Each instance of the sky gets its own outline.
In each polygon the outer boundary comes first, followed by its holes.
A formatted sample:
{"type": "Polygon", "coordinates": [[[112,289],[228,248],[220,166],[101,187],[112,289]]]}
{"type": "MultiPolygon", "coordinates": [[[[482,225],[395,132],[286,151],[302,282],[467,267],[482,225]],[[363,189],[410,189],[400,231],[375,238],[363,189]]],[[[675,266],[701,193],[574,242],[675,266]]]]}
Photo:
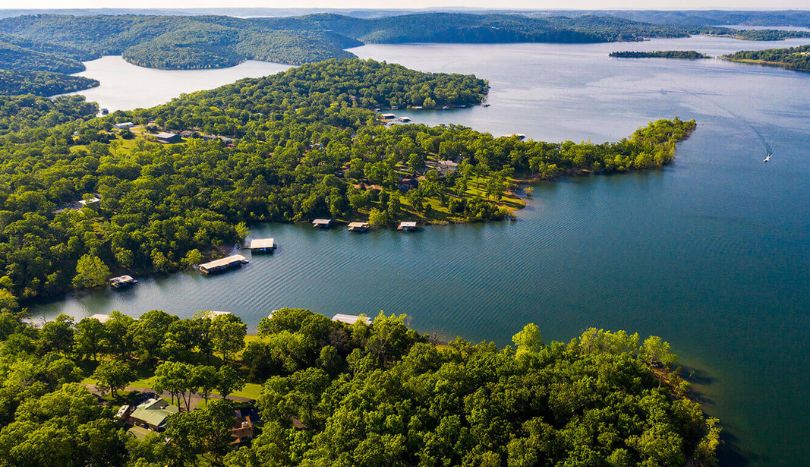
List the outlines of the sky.
{"type": "Polygon", "coordinates": [[[382,8],[380,9],[447,7],[456,6],[486,8],[568,9],[762,9],[810,9],[810,0],[498,0],[404,0],[399,2],[388,0],[185,0],[26,0],[0,0],[0,9],[54,8],[217,8],[240,7],[289,8],[382,8]]]}

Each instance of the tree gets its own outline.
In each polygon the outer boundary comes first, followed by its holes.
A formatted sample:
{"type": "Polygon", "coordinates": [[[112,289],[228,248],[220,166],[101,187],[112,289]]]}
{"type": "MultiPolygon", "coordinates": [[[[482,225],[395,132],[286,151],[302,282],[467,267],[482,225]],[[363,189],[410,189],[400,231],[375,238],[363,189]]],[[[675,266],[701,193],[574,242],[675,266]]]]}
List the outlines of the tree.
{"type": "Polygon", "coordinates": [[[105,346],[108,342],[106,329],[105,325],[95,318],[84,318],[76,324],[75,329],[74,347],[78,354],[86,357],[90,357],[93,361],[97,361],[99,353],[105,350],[105,346]]]}
{"type": "Polygon", "coordinates": [[[0,287],[0,312],[13,312],[17,310],[19,305],[16,298],[10,291],[0,287]]]}
{"type": "Polygon", "coordinates": [[[387,211],[382,211],[376,208],[372,208],[369,213],[369,221],[370,225],[375,226],[385,226],[388,222],[387,211]]]}
{"type": "Polygon", "coordinates": [[[182,402],[185,407],[186,411],[190,410],[192,393],[196,390],[196,382],[193,377],[194,373],[194,366],[186,363],[167,361],[157,366],[155,373],[155,377],[153,388],[158,393],[165,391],[169,392],[171,396],[171,401],[174,405],[176,399],[178,406],[182,402]]]}
{"type": "Polygon", "coordinates": [[[107,279],[110,275],[110,270],[101,258],[93,255],[85,254],[78,261],[76,268],[76,273],[72,282],[75,288],[90,288],[105,286],[107,279]]]}
{"type": "Polygon", "coordinates": [[[215,367],[208,365],[198,365],[193,368],[192,373],[193,385],[202,396],[207,403],[211,393],[220,383],[219,373],[215,367]]]}
{"type": "Polygon", "coordinates": [[[240,390],[244,387],[245,382],[237,370],[227,364],[220,367],[218,371],[218,379],[216,387],[217,390],[223,399],[227,399],[228,396],[235,391],[240,390]]]}
{"type": "Polygon", "coordinates": [[[525,325],[522,330],[513,336],[512,340],[516,347],[516,356],[520,357],[523,355],[529,354],[529,355],[538,353],[542,348],[542,340],[540,331],[538,326],[534,323],[530,323],[525,325]]]}
{"type": "Polygon", "coordinates": [[[244,348],[244,341],[247,330],[246,324],[238,317],[232,314],[223,314],[215,316],[212,320],[210,328],[211,340],[214,350],[219,352],[223,355],[223,360],[227,362],[230,356],[244,348]]]}
{"type": "Polygon", "coordinates": [[[135,371],[125,363],[113,360],[102,362],[93,373],[93,377],[96,381],[98,386],[105,392],[109,392],[115,397],[118,391],[125,388],[128,384],[136,379],[135,371]]]}
{"type": "Polygon", "coordinates": [[[73,349],[74,341],[74,334],[73,319],[67,315],[61,314],[52,321],[46,322],[43,326],[39,335],[39,345],[44,352],[53,351],[65,354],[73,349]]]}

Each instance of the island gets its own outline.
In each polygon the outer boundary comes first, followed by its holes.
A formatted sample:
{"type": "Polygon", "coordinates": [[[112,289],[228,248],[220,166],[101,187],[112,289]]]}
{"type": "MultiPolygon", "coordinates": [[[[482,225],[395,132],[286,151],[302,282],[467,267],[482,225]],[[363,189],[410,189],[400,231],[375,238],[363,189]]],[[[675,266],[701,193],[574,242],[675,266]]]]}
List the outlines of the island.
{"type": "Polygon", "coordinates": [[[590,328],[567,342],[545,341],[537,324],[527,324],[514,334],[511,345],[498,346],[491,342],[474,343],[460,338],[440,343],[406,325],[406,315],[357,316],[338,314],[331,318],[304,309],[282,308],[259,322],[257,335],[247,335],[247,325],[234,313],[204,310],[185,320],[156,309],[135,318],[117,312],[90,316],[77,321],[64,315],[36,326],[25,322],[0,298],[0,449],[8,465],[66,466],[93,465],[370,465],[579,465],[585,462],[609,465],[715,465],[720,432],[719,420],[707,417],[679,374],[670,344],[658,337],[590,328]]]}
{"type": "Polygon", "coordinates": [[[797,71],[810,72],[810,45],[796,47],[776,49],[771,49],[756,51],[743,51],[724,56],[723,58],[734,62],[778,67],[797,71]]]}
{"type": "Polygon", "coordinates": [[[675,50],[671,51],[619,51],[610,53],[609,56],[615,58],[656,58],[679,59],[685,59],[692,60],[713,58],[696,51],[680,51],[675,50]]]}
{"type": "Polygon", "coordinates": [[[456,125],[389,124],[381,109],[462,107],[482,103],[490,88],[486,81],[470,75],[417,72],[398,65],[359,59],[334,59],[294,68],[282,73],[183,96],[161,106],[93,118],[98,109],[75,96],[50,100],[25,96],[12,99],[0,115],[0,147],[5,155],[0,164],[0,265],[0,287],[23,301],[80,288],[106,287],[108,277],[176,271],[222,257],[231,246],[248,236],[250,222],[306,222],[323,217],[339,222],[366,221],[373,228],[395,228],[401,220],[428,223],[458,223],[508,219],[526,203],[515,192],[520,183],[570,176],[617,173],[659,168],[674,160],[676,144],[690,135],[697,123],[675,119],[654,121],[618,142],[546,142],[495,136],[456,125]]]}

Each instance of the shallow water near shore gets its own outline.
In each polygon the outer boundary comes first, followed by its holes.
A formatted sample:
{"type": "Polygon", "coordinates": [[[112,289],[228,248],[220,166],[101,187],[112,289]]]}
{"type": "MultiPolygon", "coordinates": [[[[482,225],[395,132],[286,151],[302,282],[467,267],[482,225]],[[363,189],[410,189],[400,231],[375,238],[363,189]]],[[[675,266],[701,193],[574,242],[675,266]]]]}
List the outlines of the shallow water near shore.
{"type": "Polygon", "coordinates": [[[670,342],[702,390],[706,411],[720,418],[729,435],[721,457],[724,465],[801,465],[810,459],[807,363],[810,359],[810,157],[810,74],[710,60],[620,60],[606,56],[613,50],[697,50],[714,56],[739,50],[801,45],[809,40],[759,43],[700,37],[627,44],[554,45],[550,44],[480,45],[373,45],[351,50],[359,56],[382,59],[425,71],[474,73],[491,81],[490,106],[446,111],[397,112],[426,124],[457,123],[496,134],[523,133],[534,139],[606,141],[622,138],[651,119],[677,117],[698,120],[698,131],[678,148],[676,163],[660,171],[569,179],[537,185],[533,198],[515,222],[429,227],[412,235],[380,230],[357,236],[340,228],[317,232],[307,225],[253,225],[252,236],[272,236],[280,246],[275,255],[257,256],[241,270],[208,278],[191,272],[144,279],[131,290],[84,293],[32,308],[34,318],[63,311],[78,317],[117,310],[135,315],[157,308],[188,317],[200,309],[231,310],[253,326],[271,310],[286,306],[305,307],[324,313],[408,312],[415,328],[447,337],[458,335],[474,340],[490,339],[502,344],[527,321],[537,322],[545,339],[567,340],[591,326],[659,335],[670,342]],[[772,162],[762,163],[768,145],[774,150],[772,162]]]}

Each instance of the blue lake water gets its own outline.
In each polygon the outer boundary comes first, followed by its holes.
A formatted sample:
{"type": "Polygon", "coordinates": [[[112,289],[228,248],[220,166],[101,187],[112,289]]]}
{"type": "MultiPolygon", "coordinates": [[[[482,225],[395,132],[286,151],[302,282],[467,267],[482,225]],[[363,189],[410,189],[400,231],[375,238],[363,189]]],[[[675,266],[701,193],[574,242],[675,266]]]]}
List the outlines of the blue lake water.
{"type": "Polygon", "coordinates": [[[254,236],[273,236],[280,245],[275,255],[256,257],[243,270],[207,279],[191,272],[143,280],[137,287],[122,293],[103,291],[76,295],[32,309],[36,317],[63,311],[78,316],[119,310],[136,315],[155,307],[188,317],[199,309],[232,310],[253,326],[272,309],[287,306],[305,307],[325,313],[408,312],[416,329],[441,335],[494,340],[502,344],[527,321],[537,322],[546,339],[569,339],[592,325],[659,335],[670,341],[704,393],[706,411],[720,418],[729,435],[722,458],[725,465],[804,465],[810,457],[810,372],[810,93],[810,74],[710,60],[624,60],[608,58],[609,51],[694,49],[714,56],[739,50],[810,43],[807,39],[766,44],[701,37],[627,44],[563,45],[374,45],[353,49],[353,53],[429,71],[474,73],[491,81],[490,107],[430,112],[403,112],[417,121],[433,124],[453,122],[496,134],[523,133],[534,139],[606,141],[621,138],[653,118],[696,118],[700,126],[691,138],[679,146],[676,163],[658,172],[583,178],[539,184],[528,207],[519,213],[518,221],[483,225],[435,226],[411,235],[386,230],[355,236],[341,229],[320,232],[305,225],[260,225],[251,229],[254,236]],[[762,163],[767,146],[775,153],[770,163],[762,163]]]}

